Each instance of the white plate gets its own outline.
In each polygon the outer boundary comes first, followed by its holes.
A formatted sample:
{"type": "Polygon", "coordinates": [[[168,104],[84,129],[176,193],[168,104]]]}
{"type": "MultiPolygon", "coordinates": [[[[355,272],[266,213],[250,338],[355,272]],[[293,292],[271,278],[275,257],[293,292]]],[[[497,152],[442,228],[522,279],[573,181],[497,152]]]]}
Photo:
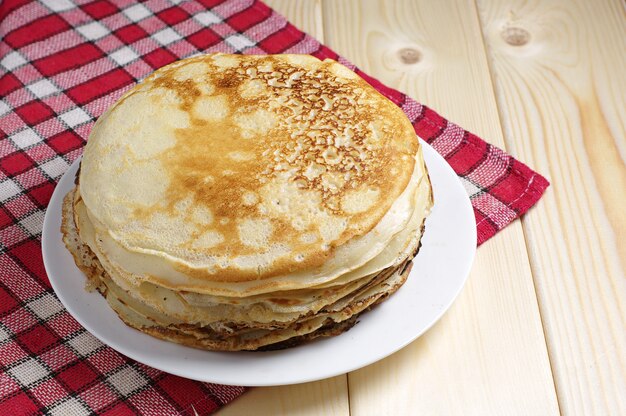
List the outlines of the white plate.
{"type": "Polygon", "coordinates": [[[473,211],[466,192],[454,172],[441,156],[428,145],[422,142],[434,191],[435,205],[427,221],[423,244],[407,281],[393,296],[361,317],[357,325],[343,335],[317,341],[290,349],[270,352],[208,352],[158,340],[126,326],[109,307],[104,298],[97,293],[89,293],[84,290],[85,279],[62,242],[60,229],[62,198],[72,188],[79,161],[74,163],[56,187],[45,216],[42,241],[44,263],[51,283],[60,300],[77,321],[103,342],[128,357],[166,372],[197,380],[225,384],[253,386],[283,385],[313,381],[352,371],[384,358],[409,344],[434,324],[450,306],[460,291],[469,273],[476,249],[476,229],[473,211]]]}

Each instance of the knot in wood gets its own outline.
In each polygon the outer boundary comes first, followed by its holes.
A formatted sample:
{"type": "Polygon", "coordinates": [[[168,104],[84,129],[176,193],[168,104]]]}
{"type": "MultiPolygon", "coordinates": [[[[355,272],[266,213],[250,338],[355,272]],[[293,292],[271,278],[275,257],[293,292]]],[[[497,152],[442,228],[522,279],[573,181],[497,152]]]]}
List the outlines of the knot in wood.
{"type": "Polygon", "coordinates": [[[398,55],[401,61],[405,64],[414,64],[418,62],[421,58],[421,54],[418,49],[406,47],[408,48],[403,48],[398,51],[398,55]]]}
{"type": "Polygon", "coordinates": [[[509,27],[502,31],[501,35],[505,42],[513,46],[522,46],[526,44],[530,41],[531,36],[529,32],[525,29],[517,27],[509,27]]]}

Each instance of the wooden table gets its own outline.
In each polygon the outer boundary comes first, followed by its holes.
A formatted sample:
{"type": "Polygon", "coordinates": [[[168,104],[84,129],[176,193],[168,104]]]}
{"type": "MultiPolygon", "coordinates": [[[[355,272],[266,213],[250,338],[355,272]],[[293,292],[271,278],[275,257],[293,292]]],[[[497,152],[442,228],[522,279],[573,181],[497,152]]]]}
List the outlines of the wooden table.
{"type": "Polygon", "coordinates": [[[387,84],[401,90],[504,149],[547,176],[552,185],[537,207],[479,248],[473,270],[463,292],[443,319],[421,338],[391,357],[355,372],[322,381],[291,386],[254,389],[223,410],[220,415],[550,415],[626,415],[626,38],[625,4],[618,0],[589,1],[453,0],[362,1],[358,0],[273,0],[267,2],[299,26],[387,84]]]}

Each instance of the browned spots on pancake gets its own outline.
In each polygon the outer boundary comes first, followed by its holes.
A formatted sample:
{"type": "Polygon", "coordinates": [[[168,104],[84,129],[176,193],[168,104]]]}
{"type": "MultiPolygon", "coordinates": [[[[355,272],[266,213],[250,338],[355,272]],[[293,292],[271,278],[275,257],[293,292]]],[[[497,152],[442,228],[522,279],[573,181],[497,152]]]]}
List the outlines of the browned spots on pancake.
{"type": "Polygon", "coordinates": [[[225,71],[223,76],[216,79],[215,84],[219,89],[230,88],[235,88],[242,84],[243,79],[240,77],[229,76],[235,71],[225,71]]]}
{"type": "Polygon", "coordinates": [[[182,81],[177,80],[171,76],[166,75],[153,80],[154,86],[174,90],[182,101],[181,109],[188,111],[196,100],[201,96],[201,92],[193,80],[189,79],[182,81]]]}
{"type": "Polygon", "coordinates": [[[226,155],[234,151],[243,151],[252,153],[256,156],[261,150],[258,141],[242,139],[236,126],[229,122],[215,121],[206,124],[193,122],[189,128],[176,130],[177,146],[163,155],[162,160],[167,167],[172,185],[168,189],[168,200],[175,202],[192,195],[195,202],[210,207],[216,217],[231,218],[236,211],[241,214],[254,209],[241,205],[241,198],[244,191],[256,191],[259,185],[258,179],[251,173],[260,170],[258,159],[233,163],[226,155]]]}
{"type": "MultiPolygon", "coordinates": [[[[371,139],[375,110],[366,99],[367,95],[365,90],[337,77],[329,69],[329,62],[314,70],[305,70],[272,57],[261,57],[252,62],[246,61],[234,68],[222,69],[209,65],[215,72],[211,78],[218,94],[226,97],[233,114],[226,117],[227,121],[205,121],[192,116],[192,126],[177,131],[179,145],[164,156],[170,159],[182,159],[177,166],[192,171],[175,175],[172,187],[182,186],[172,196],[191,190],[198,202],[211,201],[211,206],[226,214],[242,207],[236,205],[242,190],[257,190],[262,184],[262,177],[270,177],[289,169],[295,170],[291,180],[300,187],[320,191],[324,207],[335,214],[342,214],[338,198],[346,191],[366,182],[374,186],[379,186],[389,167],[398,163],[392,159],[388,148],[396,145],[390,142],[381,147],[366,143],[371,139]],[[254,112],[259,107],[279,115],[279,125],[269,133],[272,141],[243,139],[238,127],[232,123],[231,116],[254,112]],[[245,99],[235,90],[248,80],[259,80],[269,88],[266,94],[245,99]],[[251,151],[257,159],[250,163],[234,164],[224,157],[229,151],[251,151]],[[229,177],[219,175],[219,196],[212,185],[204,183],[205,178],[223,170],[246,173],[247,178],[234,174],[229,177]],[[271,70],[266,72],[259,71],[266,65],[271,65],[271,70]]],[[[182,100],[181,108],[189,112],[201,94],[194,80],[177,81],[172,74],[185,66],[180,66],[156,79],[153,85],[174,90],[182,100]]],[[[385,120],[378,133],[388,138],[392,131],[402,128],[385,120]]],[[[411,149],[399,149],[409,153],[411,149]]]]}

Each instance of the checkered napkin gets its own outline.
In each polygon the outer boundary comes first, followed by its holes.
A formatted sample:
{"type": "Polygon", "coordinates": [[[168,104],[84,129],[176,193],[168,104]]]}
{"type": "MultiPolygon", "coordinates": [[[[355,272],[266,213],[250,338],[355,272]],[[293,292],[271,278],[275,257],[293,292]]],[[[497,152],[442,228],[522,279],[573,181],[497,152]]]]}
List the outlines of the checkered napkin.
{"type": "Polygon", "coordinates": [[[125,0],[78,1],[62,0],[5,0],[0,3],[0,399],[0,415],[38,414],[65,415],[107,414],[112,415],[141,414],[209,414],[243,393],[245,388],[196,382],[161,372],[124,357],[90,335],[64,309],[52,291],[42,263],[40,240],[45,209],[57,181],[80,154],[95,119],[127,89],[152,71],[175,60],[201,52],[238,52],[250,54],[299,53],[334,59],[355,70],[383,94],[403,109],[413,124],[417,133],[443,155],[459,176],[471,197],[478,228],[479,245],[533,206],[549,183],[523,164],[408,97],[359,71],[352,64],[298,29],[261,2],[250,0],[214,0],[182,1],[150,0],[140,4],[125,0]]]}

